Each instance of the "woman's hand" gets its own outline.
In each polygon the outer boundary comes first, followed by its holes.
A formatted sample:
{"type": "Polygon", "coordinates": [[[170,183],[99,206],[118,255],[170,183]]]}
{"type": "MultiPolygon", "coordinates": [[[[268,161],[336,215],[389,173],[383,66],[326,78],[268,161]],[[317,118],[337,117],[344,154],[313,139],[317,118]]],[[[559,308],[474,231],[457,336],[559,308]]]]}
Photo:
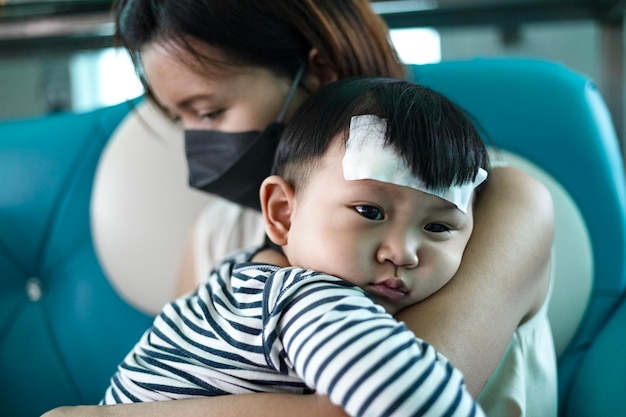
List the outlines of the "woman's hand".
{"type": "Polygon", "coordinates": [[[495,369],[517,326],[533,315],[544,302],[549,286],[549,266],[553,236],[553,208],[550,194],[544,186],[519,169],[508,167],[501,167],[491,170],[488,181],[477,199],[474,211],[474,230],[464,254],[460,269],[452,280],[441,290],[427,299],[400,312],[395,318],[404,322],[419,337],[430,343],[463,372],[469,390],[475,397],[479,394],[495,369]]]}

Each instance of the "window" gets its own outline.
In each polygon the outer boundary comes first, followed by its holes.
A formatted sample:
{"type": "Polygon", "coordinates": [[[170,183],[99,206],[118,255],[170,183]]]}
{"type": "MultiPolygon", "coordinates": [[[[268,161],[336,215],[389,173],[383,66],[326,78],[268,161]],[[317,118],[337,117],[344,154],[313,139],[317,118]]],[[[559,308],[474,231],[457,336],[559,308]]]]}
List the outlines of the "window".
{"type": "Polygon", "coordinates": [[[435,29],[425,28],[411,28],[407,29],[391,29],[390,36],[392,42],[396,48],[400,58],[404,63],[411,64],[419,64],[436,63],[441,61],[441,50],[439,33],[435,29]]]}
{"type": "Polygon", "coordinates": [[[74,111],[85,111],[100,107],[118,104],[143,94],[144,90],[136,74],[131,60],[128,54],[122,49],[109,48],[102,50],[77,54],[70,62],[70,73],[72,97],[72,106],[74,111]]]}

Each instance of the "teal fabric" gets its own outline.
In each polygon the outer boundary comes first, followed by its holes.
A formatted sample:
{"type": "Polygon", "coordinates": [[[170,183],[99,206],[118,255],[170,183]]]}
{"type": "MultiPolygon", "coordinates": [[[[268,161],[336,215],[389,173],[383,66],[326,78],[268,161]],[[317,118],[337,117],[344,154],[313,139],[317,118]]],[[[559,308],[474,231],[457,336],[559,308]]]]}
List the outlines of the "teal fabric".
{"type": "Polygon", "coordinates": [[[135,310],[117,296],[109,284],[97,260],[92,243],[89,221],[89,204],[95,169],[102,150],[113,131],[129,110],[129,104],[125,104],[83,114],[61,114],[38,118],[0,123],[0,409],[3,416],[37,416],[54,406],[87,403],[98,403],[116,366],[150,323],[150,318],[135,310]]]}
{"type": "MultiPolygon", "coordinates": [[[[559,359],[559,389],[560,415],[568,415],[586,399],[579,387],[592,383],[597,387],[610,386],[620,381],[624,389],[624,378],[617,380],[598,375],[592,380],[576,382],[576,391],[571,386],[581,360],[612,311],[616,309],[626,286],[626,190],[624,168],[615,131],[607,109],[594,83],[586,77],[556,63],[524,58],[495,58],[445,62],[438,64],[411,67],[413,79],[445,94],[472,115],[484,129],[493,145],[524,157],[549,173],[566,189],[580,209],[590,234],[594,261],[594,279],[590,303],[574,339],[559,359]]],[[[592,413],[588,416],[623,415],[623,413],[592,413]]],[[[615,325],[626,332],[626,319],[615,325]]],[[[605,409],[613,407],[609,401],[605,409]]]]}
{"type": "Polygon", "coordinates": [[[626,300],[622,300],[616,311],[612,315],[591,343],[580,363],[572,380],[571,391],[568,403],[568,417],[608,416],[626,416],[626,400],[623,396],[626,392],[626,359],[624,354],[626,343],[626,300]]]}

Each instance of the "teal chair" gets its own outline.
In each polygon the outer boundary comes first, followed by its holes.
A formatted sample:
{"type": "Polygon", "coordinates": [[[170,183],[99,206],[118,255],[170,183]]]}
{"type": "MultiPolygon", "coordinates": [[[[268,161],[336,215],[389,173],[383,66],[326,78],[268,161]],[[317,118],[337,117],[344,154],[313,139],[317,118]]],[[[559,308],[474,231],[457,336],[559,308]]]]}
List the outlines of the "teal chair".
{"type": "Polygon", "coordinates": [[[620,400],[626,387],[626,359],[620,357],[626,338],[626,320],[623,302],[626,279],[626,188],[623,162],[612,122],[604,102],[593,81],[557,63],[521,58],[479,59],[411,67],[413,79],[443,93],[460,105],[477,120],[487,134],[493,147],[497,149],[494,156],[526,170],[548,185],[555,201],[556,221],[554,256],[554,288],[549,311],[558,357],[560,416],[611,416],[626,415],[626,401],[620,400]],[[614,358],[614,363],[601,363],[603,358],[614,358]],[[610,327],[602,328],[612,315],[610,327]],[[595,396],[586,395],[588,388],[595,396]]]}
{"type": "MultiPolygon", "coordinates": [[[[2,416],[33,417],[59,405],[98,403],[118,363],[150,324],[152,318],[129,305],[110,285],[94,249],[89,213],[94,174],[103,149],[120,122],[126,117],[130,107],[124,104],[81,114],[64,114],[0,123],[0,411],[2,416]]],[[[478,59],[410,67],[412,78],[450,96],[477,119],[498,149],[497,155],[508,162],[519,165],[548,184],[555,197],[557,212],[557,240],[555,246],[555,284],[549,313],[559,354],[560,411],[563,416],[601,416],[626,415],[625,402],[620,400],[626,381],[626,359],[619,350],[625,341],[626,307],[622,299],[626,282],[626,185],[615,134],[603,101],[590,80],[558,64],[527,59],[478,59]],[[579,234],[567,234],[570,228],[579,234]]]]}
{"type": "Polygon", "coordinates": [[[121,299],[111,287],[100,266],[93,247],[89,219],[89,204],[94,173],[103,148],[116,127],[129,111],[129,104],[124,104],[84,114],[59,114],[38,118],[0,123],[0,415],[8,417],[35,417],[49,409],[64,404],[98,403],[116,366],[151,322],[151,318],[133,309],[121,299]]]}

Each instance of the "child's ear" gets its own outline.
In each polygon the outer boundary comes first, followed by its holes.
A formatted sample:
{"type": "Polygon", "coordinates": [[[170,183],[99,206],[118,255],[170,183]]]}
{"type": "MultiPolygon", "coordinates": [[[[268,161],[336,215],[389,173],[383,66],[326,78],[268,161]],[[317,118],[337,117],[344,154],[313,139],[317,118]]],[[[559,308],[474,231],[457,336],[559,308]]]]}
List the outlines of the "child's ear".
{"type": "Polygon", "coordinates": [[[267,235],[275,245],[283,246],[287,244],[289,231],[291,226],[291,216],[295,207],[295,195],[293,187],[280,176],[272,175],[264,180],[260,188],[260,201],[267,235]]]}

